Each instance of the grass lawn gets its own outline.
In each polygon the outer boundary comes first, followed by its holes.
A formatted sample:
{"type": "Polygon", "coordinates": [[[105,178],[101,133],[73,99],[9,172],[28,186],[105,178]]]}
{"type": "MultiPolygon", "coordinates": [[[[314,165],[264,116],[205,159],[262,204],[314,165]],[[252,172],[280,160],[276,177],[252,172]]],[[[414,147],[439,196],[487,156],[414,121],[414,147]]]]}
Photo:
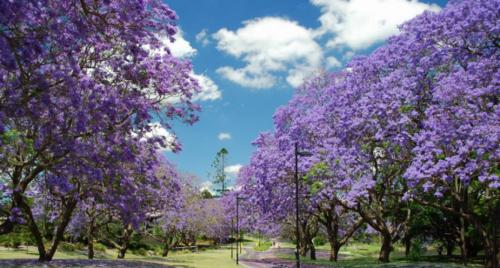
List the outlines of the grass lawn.
{"type": "MultiPolygon", "coordinates": [[[[349,268],[370,268],[368,267],[380,268],[384,267],[389,268],[405,267],[418,268],[431,268],[464,267],[483,267],[478,260],[474,260],[466,266],[459,264],[457,258],[438,257],[434,249],[431,247],[419,261],[411,261],[405,258],[404,254],[404,250],[402,246],[395,246],[394,250],[391,254],[391,262],[387,264],[378,263],[377,259],[379,254],[380,246],[378,243],[365,244],[359,243],[352,243],[342,248],[339,254],[341,259],[337,263],[331,262],[325,259],[321,259],[313,261],[308,257],[302,259],[303,263],[323,265],[322,266],[349,268]]],[[[279,257],[283,259],[294,260],[294,256],[286,255],[280,255],[279,257]]],[[[329,250],[329,246],[327,243],[326,245],[318,246],[317,249],[322,250],[329,250]]],[[[295,245],[288,243],[282,243],[282,247],[295,247],[295,245]]]]}
{"type": "MultiPolygon", "coordinates": [[[[168,265],[184,268],[208,268],[212,267],[223,268],[235,268],[237,267],[231,259],[229,249],[223,248],[225,249],[212,249],[195,252],[173,252],[166,258],[154,256],[141,256],[130,253],[126,253],[126,260],[144,261],[168,265]]],[[[20,249],[9,249],[0,247],[0,260],[5,259],[37,259],[38,255],[35,247],[30,247],[27,252],[26,248],[20,249]]],[[[86,259],[87,257],[85,251],[77,251],[73,252],[57,252],[54,259],[86,259]]],[[[116,251],[112,250],[108,250],[104,253],[96,252],[96,259],[116,259],[116,251]]]]}

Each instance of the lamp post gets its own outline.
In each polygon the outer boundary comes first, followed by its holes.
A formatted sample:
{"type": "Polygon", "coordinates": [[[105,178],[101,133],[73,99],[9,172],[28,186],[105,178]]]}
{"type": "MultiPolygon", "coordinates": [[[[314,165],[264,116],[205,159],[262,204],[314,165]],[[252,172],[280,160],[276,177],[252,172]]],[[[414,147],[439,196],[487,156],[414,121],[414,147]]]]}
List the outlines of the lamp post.
{"type": "MultiPolygon", "coordinates": [[[[235,239],[234,238],[233,234],[234,230],[234,218],[232,218],[231,221],[231,240],[235,239]]],[[[233,259],[233,241],[231,241],[231,259],[233,259]]]]}
{"type": "Polygon", "coordinates": [[[313,155],[309,152],[303,151],[299,151],[298,147],[298,143],[296,141],[294,150],[295,162],[295,194],[296,216],[296,253],[295,251],[296,259],[296,268],[300,268],[300,258],[299,249],[300,251],[299,243],[300,239],[299,220],[299,185],[298,164],[298,157],[300,156],[307,157],[305,156],[309,156],[313,155]]]}
{"type": "Polygon", "coordinates": [[[238,266],[239,262],[239,246],[241,249],[241,245],[239,243],[240,236],[239,223],[239,202],[240,200],[244,200],[244,198],[240,197],[239,198],[239,194],[236,194],[236,263],[238,266]]]}

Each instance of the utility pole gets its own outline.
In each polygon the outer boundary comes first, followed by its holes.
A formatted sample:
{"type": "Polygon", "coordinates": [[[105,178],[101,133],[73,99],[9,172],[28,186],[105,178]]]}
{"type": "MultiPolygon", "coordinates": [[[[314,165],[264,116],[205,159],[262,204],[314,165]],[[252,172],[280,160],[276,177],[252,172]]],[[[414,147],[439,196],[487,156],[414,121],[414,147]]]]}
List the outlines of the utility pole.
{"type": "Polygon", "coordinates": [[[236,263],[238,266],[239,262],[239,249],[238,251],[239,243],[239,203],[240,197],[239,199],[239,194],[236,194],[236,238],[237,236],[236,243],[236,263]]]}
{"type": "MultiPolygon", "coordinates": [[[[233,231],[234,233],[234,218],[232,218],[231,221],[231,240],[234,240],[233,231]]],[[[231,259],[233,259],[233,245],[234,241],[231,241],[231,259]]]]}
{"type": "Polygon", "coordinates": [[[296,253],[295,251],[296,259],[296,268],[300,268],[300,253],[299,255],[300,248],[299,243],[300,239],[299,220],[299,182],[298,161],[298,157],[301,156],[311,156],[313,155],[309,152],[303,151],[299,151],[297,141],[294,145],[295,167],[295,195],[296,217],[296,253]]]}

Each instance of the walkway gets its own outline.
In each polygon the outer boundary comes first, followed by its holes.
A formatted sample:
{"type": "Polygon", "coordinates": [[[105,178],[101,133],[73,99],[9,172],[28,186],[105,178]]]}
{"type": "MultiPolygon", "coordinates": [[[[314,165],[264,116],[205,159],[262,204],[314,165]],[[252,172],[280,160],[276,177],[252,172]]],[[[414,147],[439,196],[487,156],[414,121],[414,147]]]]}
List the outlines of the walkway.
{"type": "MultiPolygon", "coordinates": [[[[240,262],[244,267],[251,268],[290,268],[295,267],[295,262],[290,260],[284,260],[277,257],[280,255],[294,255],[294,249],[288,248],[271,248],[267,251],[261,252],[253,250],[253,248],[249,247],[245,247],[245,253],[241,257],[240,262]]],[[[328,258],[328,252],[318,251],[317,253],[317,257],[322,258],[328,258]]],[[[306,268],[322,268],[317,265],[313,265],[301,264],[301,267],[306,268]]]]}

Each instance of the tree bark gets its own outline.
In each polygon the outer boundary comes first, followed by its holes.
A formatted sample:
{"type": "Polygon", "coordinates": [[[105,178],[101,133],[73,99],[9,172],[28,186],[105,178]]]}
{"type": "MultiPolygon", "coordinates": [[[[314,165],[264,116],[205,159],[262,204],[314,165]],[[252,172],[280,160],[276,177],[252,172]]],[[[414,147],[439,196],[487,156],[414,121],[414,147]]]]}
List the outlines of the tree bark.
{"type": "Polygon", "coordinates": [[[385,263],[389,262],[389,259],[392,248],[392,238],[390,234],[382,234],[382,244],[378,260],[381,262],[385,263]]]}
{"type": "Polygon", "coordinates": [[[405,255],[407,258],[410,254],[411,248],[411,238],[407,236],[407,238],[406,236],[404,240],[405,246],[405,255]]]}
{"type": "Polygon", "coordinates": [[[77,202],[76,200],[71,200],[69,201],[68,201],[64,208],[66,208],[65,209],[62,215],[61,220],[59,224],[56,228],[55,234],[53,237],[51,246],[49,251],[46,257],[47,257],[47,261],[51,261],[57,250],[57,248],[61,240],[63,239],[64,233],[71,219],[72,214],[76,206],[77,202]]]}
{"type": "Polygon", "coordinates": [[[124,229],[124,231],[122,239],[122,243],[119,249],[119,252],[117,258],[120,259],[124,259],[125,257],[126,252],[128,249],[130,243],[130,239],[133,231],[131,224],[127,224],[129,225],[124,229]]]}
{"type": "Polygon", "coordinates": [[[316,260],[316,252],[315,247],[313,242],[311,240],[310,245],[310,259],[312,260],[316,260]]]}
{"type": "Polygon", "coordinates": [[[170,245],[167,243],[165,243],[164,248],[162,254],[163,257],[167,257],[169,253],[170,249],[170,245]]]}
{"type": "Polygon", "coordinates": [[[460,217],[460,245],[461,255],[462,261],[464,265],[467,265],[467,248],[466,244],[467,244],[465,231],[466,227],[465,225],[465,221],[463,217],[460,217]]]}
{"type": "Polygon", "coordinates": [[[87,236],[88,242],[88,259],[93,259],[94,257],[94,220],[92,219],[89,227],[87,236]]]}
{"type": "Polygon", "coordinates": [[[27,217],[27,224],[30,231],[36,243],[39,254],[39,261],[48,261],[47,254],[44,243],[42,235],[36,223],[29,205],[24,202],[24,199],[21,193],[15,191],[13,194],[13,198],[14,202],[23,212],[27,217]]]}

